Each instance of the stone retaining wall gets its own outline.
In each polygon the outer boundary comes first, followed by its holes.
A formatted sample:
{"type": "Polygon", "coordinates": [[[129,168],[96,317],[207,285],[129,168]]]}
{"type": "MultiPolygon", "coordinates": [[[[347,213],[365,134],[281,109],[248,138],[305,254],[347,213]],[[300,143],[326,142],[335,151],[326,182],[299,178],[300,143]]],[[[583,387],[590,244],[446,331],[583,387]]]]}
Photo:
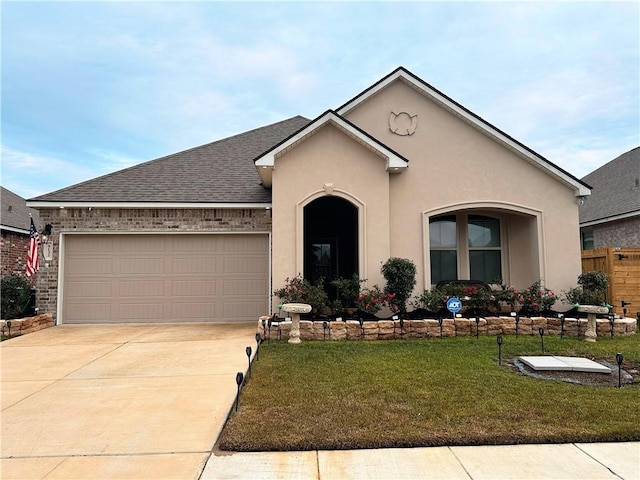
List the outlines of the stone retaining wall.
{"type": "Polygon", "coordinates": [[[48,313],[35,316],[9,320],[11,323],[10,333],[6,324],[8,320],[0,320],[0,328],[3,335],[11,335],[11,337],[28,334],[53,326],[54,322],[52,314],[48,313]]]}
{"type": "MultiPolygon", "coordinates": [[[[399,320],[364,321],[362,326],[355,320],[328,322],[328,327],[325,332],[322,321],[300,320],[300,339],[305,340],[379,340],[411,338],[440,337],[440,328],[438,320],[428,319],[426,320],[405,320],[401,329],[399,320]]],[[[544,328],[545,335],[561,335],[561,323],[559,318],[533,317],[521,317],[518,326],[518,335],[539,335],[539,327],[544,328]]],[[[516,323],[514,317],[488,317],[481,319],[477,326],[479,335],[516,335],[516,323]]],[[[457,318],[442,320],[442,337],[463,336],[476,335],[476,319],[457,318]]],[[[281,322],[268,329],[268,322],[271,317],[261,317],[258,321],[258,332],[263,339],[270,335],[271,340],[288,339],[291,326],[291,322],[281,322]],[[265,320],[266,328],[263,328],[262,320],[265,320]]],[[[587,319],[566,318],[564,324],[564,335],[572,337],[584,336],[587,326],[587,319]]],[[[637,323],[635,319],[623,318],[614,320],[613,331],[614,335],[632,335],[636,333],[637,323]]],[[[611,323],[606,319],[597,319],[597,336],[611,336],[611,323]]]]}

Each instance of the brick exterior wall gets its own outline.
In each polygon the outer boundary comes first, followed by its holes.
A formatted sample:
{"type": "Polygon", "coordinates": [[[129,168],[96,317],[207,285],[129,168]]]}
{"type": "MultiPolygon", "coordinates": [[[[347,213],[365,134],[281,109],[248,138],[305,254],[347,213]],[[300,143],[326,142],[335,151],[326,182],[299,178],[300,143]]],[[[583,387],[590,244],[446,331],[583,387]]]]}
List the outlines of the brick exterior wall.
{"type": "Polygon", "coordinates": [[[209,233],[224,232],[271,232],[271,210],[261,209],[123,209],[54,208],[40,210],[40,223],[52,225],[53,259],[50,263],[41,259],[41,267],[37,280],[37,306],[42,313],[52,313],[55,319],[57,312],[58,277],[60,254],[60,234],[69,232],[80,233],[113,233],[117,232],[140,233],[156,232],[160,233],[205,232],[209,233]]]}
{"type": "Polygon", "coordinates": [[[1,276],[3,277],[14,274],[20,275],[28,279],[34,286],[37,275],[30,277],[26,277],[26,264],[28,251],[29,237],[28,235],[10,231],[2,230],[1,234],[0,253],[1,251],[0,268],[1,276]]]}
{"type": "Polygon", "coordinates": [[[592,226],[594,238],[594,248],[609,247],[607,246],[626,248],[635,248],[640,247],[640,216],[610,222],[600,225],[596,225],[592,226]]]}

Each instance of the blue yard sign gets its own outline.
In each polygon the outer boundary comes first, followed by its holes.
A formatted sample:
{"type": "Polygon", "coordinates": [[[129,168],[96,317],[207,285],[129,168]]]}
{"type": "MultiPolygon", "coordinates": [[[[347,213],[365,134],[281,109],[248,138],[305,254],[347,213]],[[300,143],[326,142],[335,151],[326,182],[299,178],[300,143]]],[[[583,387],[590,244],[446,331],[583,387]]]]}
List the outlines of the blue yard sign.
{"type": "Polygon", "coordinates": [[[460,311],[462,307],[462,303],[461,300],[455,297],[451,297],[447,302],[447,309],[454,314],[460,311]]]}

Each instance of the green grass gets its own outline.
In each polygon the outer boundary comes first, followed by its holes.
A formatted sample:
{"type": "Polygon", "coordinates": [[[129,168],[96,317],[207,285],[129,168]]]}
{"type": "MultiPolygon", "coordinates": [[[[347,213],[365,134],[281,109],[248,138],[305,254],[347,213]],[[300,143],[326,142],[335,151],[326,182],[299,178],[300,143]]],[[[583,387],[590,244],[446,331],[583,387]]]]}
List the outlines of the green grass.
{"type": "MultiPolygon", "coordinates": [[[[640,441],[640,384],[636,383],[622,388],[596,387],[535,379],[515,373],[506,360],[521,355],[541,355],[539,337],[507,336],[503,345],[503,367],[498,366],[496,340],[492,337],[473,337],[396,341],[305,342],[297,346],[282,342],[261,345],[258,361],[253,362],[251,377],[241,392],[238,412],[231,415],[220,438],[219,446],[222,450],[253,451],[374,448],[420,446],[615,441],[640,441]]],[[[622,352],[626,358],[623,366],[640,366],[640,335],[600,339],[595,344],[569,338],[545,337],[545,353],[603,359],[615,364],[615,352],[622,352]]]]}

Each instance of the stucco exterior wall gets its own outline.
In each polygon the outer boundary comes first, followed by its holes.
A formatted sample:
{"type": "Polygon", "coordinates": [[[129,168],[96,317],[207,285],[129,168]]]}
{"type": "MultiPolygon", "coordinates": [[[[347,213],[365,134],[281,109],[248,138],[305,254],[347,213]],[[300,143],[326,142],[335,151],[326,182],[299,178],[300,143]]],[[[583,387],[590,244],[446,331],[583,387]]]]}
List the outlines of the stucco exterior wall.
{"type": "Polygon", "coordinates": [[[358,208],[361,244],[360,258],[367,260],[360,263],[360,278],[367,278],[369,285],[377,284],[382,285],[384,280],[380,273],[380,260],[389,258],[389,217],[389,174],[385,169],[385,160],[362,145],[333,125],[326,125],[317,132],[276,160],[273,175],[272,197],[273,207],[272,260],[274,289],[281,287],[286,278],[303,272],[303,247],[302,243],[303,209],[305,205],[326,194],[325,184],[334,186],[332,194],[350,201],[358,208]]]}
{"type": "Polygon", "coordinates": [[[42,260],[36,286],[37,294],[37,306],[40,312],[57,315],[58,283],[60,255],[60,235],[64,233],[125,233],[129,232],[142,233],[170,233],[174,234],[194,232],[210,233],[219,232],[269,232],[271,228],[270,210],[260,209],[120,209],[56,208],[39,210],[42,224],[52,224],[53,259],[50,263],[42,260]]]}
{"type": "Polygon", "coordinates": [[[530,231],[520,238],[515,235],[510,246],[512,251],[541,245],[539,269],[533,268],[529,262],[513,262],[514,273],[507,280],[518,288],[529,286],[539,274],[546,285],[557,290],[574,286],[580,267],[578,207],[573,188],[560,182],[539,168],[402,82],[396,82],[363,103],[356,109],[346,114],[349,120],[409,159],[408,171],[390,178],[390,209],[391,255],[414,259],[419,269],[417,291],[428,287],[428,272],[423,271],[424,255],[428,255],[424,227],[420,219],[425,212],[440,211],[463,204],[472,209],[474,203],[481,209],[498,208],[508,213],[512,208],[528,212],[536,221],[537,239],[532,239],[530,231]],[[418,115],[418,126],[413,136],[398,136],[389,130],[389,117],[391,112],[418,115]]]}

